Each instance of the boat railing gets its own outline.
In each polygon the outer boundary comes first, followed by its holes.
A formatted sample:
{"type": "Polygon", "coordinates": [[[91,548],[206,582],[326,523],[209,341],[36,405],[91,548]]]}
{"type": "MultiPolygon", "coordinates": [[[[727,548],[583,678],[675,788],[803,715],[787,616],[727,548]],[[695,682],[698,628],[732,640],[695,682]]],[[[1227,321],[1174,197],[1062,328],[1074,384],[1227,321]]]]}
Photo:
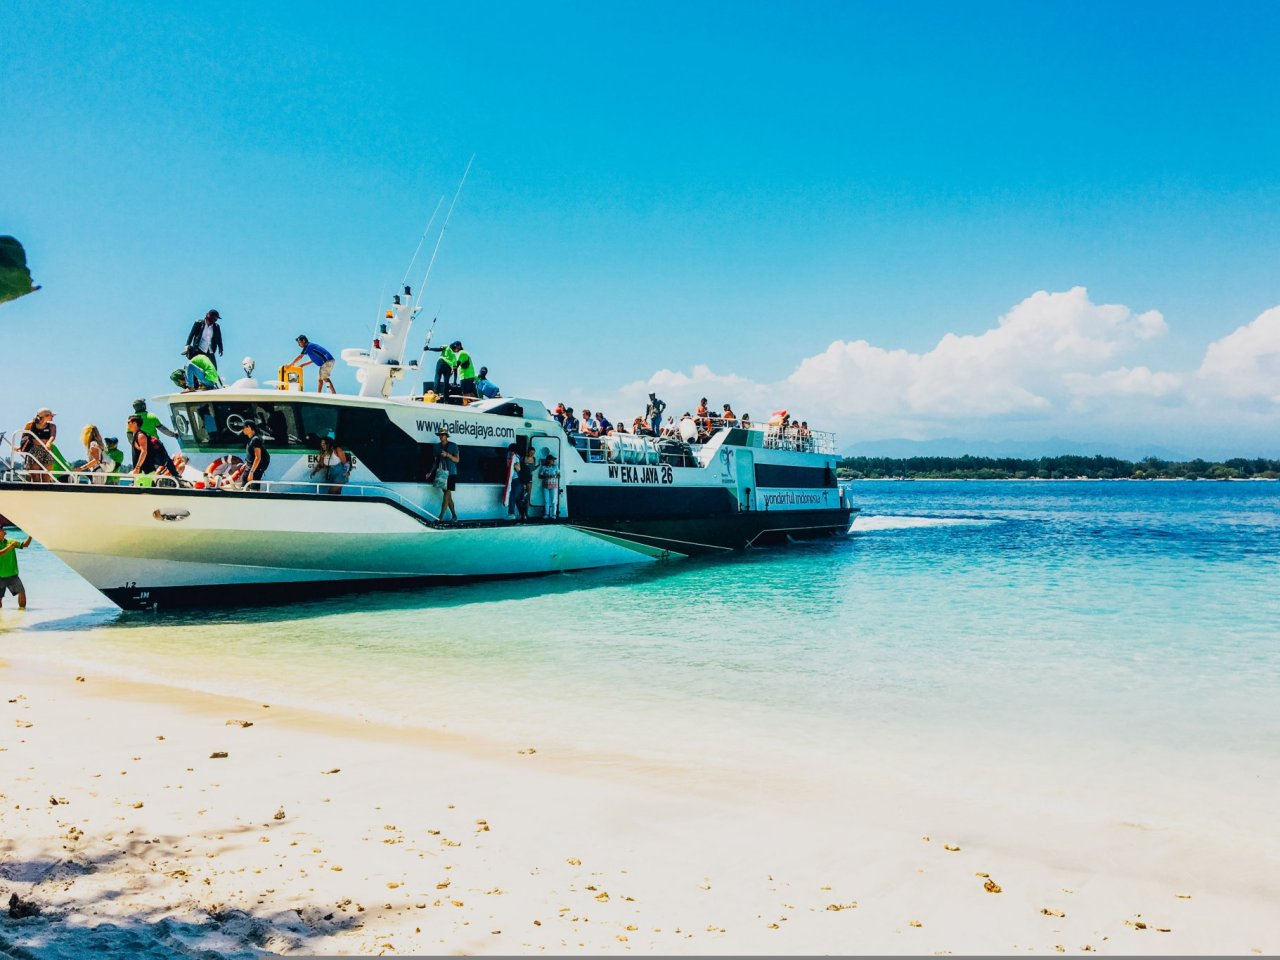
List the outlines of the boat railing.
{"type": "Polygon", "coordinates": [[[118,489],[141,492],[159,489],[207,490],[213,493],[249,490],[268,493],[304,495],[339,495],[344,497],[391,500],[412,513],[432,521],[439,517],[414,500],[383,484],[271,480],[256,481],[246,486],[203,474],[200,479],[179,479],[167,474],[104,473],[49,466],[36,454],[20,449],[28,434],[34,442],[41,442],[27,431],[18,431],[14,436],[0,430],[0,481],[37,484],[53,483],[100,486],[109,485],[118,489]]]}
{"type": "Polygon", "coordinates": [[[757,428],[764,431],[764,448],[827,454],[836,454],[836,436],[833,432],[806,430],[778,425],[767,424],[757,428]]]}
{"type": "Polygon", "coordinates": [[[689,445],[677,437],[656,437],[615,432],[601,437],[593,437],[578,433],[569,434],[569,441],[585,462],[592,463],[686,466],[699,466],[689,445]]]}
{"type": "Polygon", "coordinates": [[[697,452],[704,444],[697,439],[700,434],[709,442],[726,428],[749,431],[749,441],[745,446],[809,453],[836,454],[836,436],[833,432],[805,430],[799,427],[729,421],[712,418],[712,426],[709,435],[705,431],[685,430],[686,436],[669,433],[653,436],[617,432],[601,437],[590,437],[577,432],[569,434],[571,443],[585,461],[631,464],[656,464],[665,463],[678,466],[698,465],[688,457],[691,450],[697,452]]]}

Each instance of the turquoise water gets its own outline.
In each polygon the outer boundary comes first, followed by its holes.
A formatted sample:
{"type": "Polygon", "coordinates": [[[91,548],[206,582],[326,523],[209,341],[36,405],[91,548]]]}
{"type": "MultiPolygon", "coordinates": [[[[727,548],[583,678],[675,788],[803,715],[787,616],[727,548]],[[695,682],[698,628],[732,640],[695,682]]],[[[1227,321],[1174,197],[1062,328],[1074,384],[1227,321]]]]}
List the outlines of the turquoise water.
{"type": "Polygon", "coordinates": [[[1280,483],[1185,482],[885,482],[854,483],[852,491],[863,510],[849,538],[757,550],[720,559],[210,613],[124,614],[109,605],[54,558],[33,548],[21,557],[33,609],[0,614],[0,657],[27,658],[330,712],[608,758],[686,765],[707,757],[746,769],[786,761],[814,769],[898,766],[906,777],[979,768],[1052,793],[1083,777],[1161,797],[1176,783],[1187,804],[1259,800],[1280,782],[1280,483]]]}

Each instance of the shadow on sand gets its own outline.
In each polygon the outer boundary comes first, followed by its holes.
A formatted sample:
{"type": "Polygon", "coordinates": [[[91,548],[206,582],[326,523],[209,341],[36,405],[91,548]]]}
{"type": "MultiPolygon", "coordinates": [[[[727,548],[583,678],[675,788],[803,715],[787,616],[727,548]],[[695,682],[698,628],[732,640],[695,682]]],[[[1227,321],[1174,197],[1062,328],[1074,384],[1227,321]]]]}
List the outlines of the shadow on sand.
{"type": "MultiPolygon", "coordinates": [[[[188,847],[190,839],[181,837],[137,838],[98,855],[66,851],[17,858],[11,841],[0,842],[0,956],[28,960],[98,956],[144,958],[198,957],[213,960],[259,960],[265,954],[320,952],[323,940],[361,927],[364,921],[344,906],[308,905],[291,909],[256,911],[214,902],[206,887],[180,867],[164,873],[165,855],[188,847]],[[120,907],[141,888],[155,905],[120,907]],[[96,875],[113,870],[110,884],[99,883],[96,875]]],[[[227,836],[252,829],[234,825],[223,832],[227,836]]]]}

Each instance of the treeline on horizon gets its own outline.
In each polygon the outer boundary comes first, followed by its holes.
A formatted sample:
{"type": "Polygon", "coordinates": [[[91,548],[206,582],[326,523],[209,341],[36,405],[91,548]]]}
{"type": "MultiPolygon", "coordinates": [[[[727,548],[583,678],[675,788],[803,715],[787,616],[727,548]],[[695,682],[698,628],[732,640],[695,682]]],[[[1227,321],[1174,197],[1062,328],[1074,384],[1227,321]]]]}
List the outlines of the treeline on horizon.
{"type": "Polygon", "coordinates": [[[1235,458],[1220,462],[1211,462],[1201,459],[1179,462],[1150,457],[1139,461],[1130,461],[1112,457],[1069,455],[1031,459],[1004,457],[991,458],[966,455],[958,457],[923,456],[901,458],[879,457],[844,457],[837,472],[842,478],[855,479],[897,478],[944,479],[1069,479],[1082,477],[1092,479],[1272,479],[1280,478],[1280,460],[1260,458],[1235,458]]]}

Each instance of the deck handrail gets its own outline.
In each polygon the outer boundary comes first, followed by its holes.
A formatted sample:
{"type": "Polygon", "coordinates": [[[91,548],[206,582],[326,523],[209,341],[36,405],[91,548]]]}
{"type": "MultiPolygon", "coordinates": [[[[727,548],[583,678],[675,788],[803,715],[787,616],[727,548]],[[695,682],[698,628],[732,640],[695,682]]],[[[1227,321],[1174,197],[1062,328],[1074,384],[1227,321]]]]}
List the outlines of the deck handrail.
{"type": "MultiPolygon", "coordinates": [[[[758,445],[764,448],[825,454],[836,454],[836,436],[834,432],[811,430],[803,435],[795,428],[774,424],[753,422],[745,426],[739,421],[728,421],[714,417],[694,419],[711,419],[712,431],[708,442],[725,429],[738,429],[763,434],[763,442],[758,445]]],[[[606,442],[610,436],[589,437],[576,431],[566,433],[571,443],[589,462],[610,460],[606,453],[606,442]]],[[[618,431],[616,427],[614,436],[631,437],[654,444],[666,438],[682,439],[679,433],[663,433],[656,436],[618,431]]],[[[703,446],[695,441],[684,441],[695,451],[703,446]]],[[[669,457],[661,456],[657,459],[642,462],[671,462],[669,457]]],[[[631,462],[624,459],[618,462],[631,462]]]]}
{"type": "MultiPolygon", "coordinates": [[[[0,430],[0,479],[7,482],[39,484],[52,483],[68,483],[74,486],[83,485],[102,486],[107,484],[93,482],[99,477],[116,481],[112,486],[117,490],[141,493],[149,490],[160,489],[206,490],[212,493],[224,492],[231,494],[248,489],[258,492],[286,494],[315,495],[329,494],[336,487],[339,495],[360,499],[384,498],[393,501],[410,512],[435,522],[440,518],[422,505],[384,484],[312,481],[267,480],[257,481],[248,486],[220,484],[207,477],[200,481],[182,480],[167,474],[134,474],[129,471],[105,474],[46,467],[40,463],[33,471],[33,457],[19,450],[20,440],[15,443],[15,436],[0,430]],[[32,472],[46,479],[32,479],[32,472]]],[[[23,430],[15,434],[19,439],[30,432],[23,430]]]]}

